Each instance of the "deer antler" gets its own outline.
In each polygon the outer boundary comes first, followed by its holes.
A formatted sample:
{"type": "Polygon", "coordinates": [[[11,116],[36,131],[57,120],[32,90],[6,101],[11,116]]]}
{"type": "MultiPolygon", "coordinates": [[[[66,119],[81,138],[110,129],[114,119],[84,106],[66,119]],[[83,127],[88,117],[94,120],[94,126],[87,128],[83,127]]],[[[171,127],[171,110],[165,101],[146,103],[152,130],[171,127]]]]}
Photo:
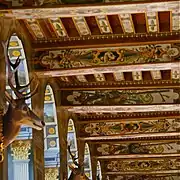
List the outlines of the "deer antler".
{"type": "Polygon", "coordinates": [[[75,160],[79,159],[74,156],[76,155],[73,155],[70,149],[71,145],[72,144],[68,144],[68,151],[72,159],[74,164],[79,167],[80,166],[78,162],[75,160]]]}
{"type": "Polygon", "coordinates": [[[2,44],[4,48],[5,59],[8,67],[8,83],[11,88],[19,99],[25,99],[25,100],[30,98],[31,97],[36,94],[39,84],[39,82],[37,82],[37,83],[33,91],[34,92],[28,92],[30,93],[23,94],[23,92],[26,88],[30,86],[31,83],[34,78],[33,77],[27,85],[25,85],[21,86],[19,82],[18,75],[18,68],[21,61],[20,56],[16,59],[15,63],[12,63],[9,58],[8,54],[8,50],[10,38],[6,43],[2,43],[2,44]],[[15,88],[12,82],[13,75],[14,73],[16,87],[15,88]]]}

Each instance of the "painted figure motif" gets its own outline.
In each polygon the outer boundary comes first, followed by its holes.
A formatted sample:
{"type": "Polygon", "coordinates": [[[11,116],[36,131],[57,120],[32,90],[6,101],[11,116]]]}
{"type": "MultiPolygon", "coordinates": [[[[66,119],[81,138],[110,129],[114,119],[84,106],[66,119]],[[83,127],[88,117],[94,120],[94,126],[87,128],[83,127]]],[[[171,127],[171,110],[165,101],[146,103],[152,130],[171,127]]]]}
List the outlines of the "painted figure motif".
{"type": "Polygon", "coordinates": [[[172,91],[174,90],[164,90],[144,91],[128,91],[114,90],[110,91],[106,90],[108,91],[73,91],[72,94],[68,95],[67,97],[68,103],[75,105],[77,104],[86,105],[108,105],[115,104],[113,105],[126,104],[146,104],[165,103],[173,103],[174,101],[175,100],[179,98],[179,94],[175,92],[172,91]]]}
{"type": "Polygon", "coordinates": [[[9,42],[5,43],[2,43],[4,50],[4,51],[6,62],[8,66],[8,83],[10,87],[14,92],[17,98],[18,99],[13,99],[13,98],[6,90],[5,93],[5,98],[8,103],[9,103],[7,111],[5,113],[2,118],[3,120],[3,128],[4,142],[4,146],[6,147],[15,140],[15,139],[20,131],[21,127],[21,125],[26,125],[35,129],[40,130],[45,126],[45,124],[43,120],[42,120],[35,114],[33,112],[28,106],[25,101],[26,100],[30,98],[37,93],[38,86],[39,84],[37,80],[36,79],[37,83],[34,90],[31,92],[25,94],[23,93],[29,86],[31,82],[25,86],[21,86],[19,82],[18,75],[18,68],[20,63],[20,59],[18,57],[14,64],[11,62],[8,56],[8,50],[9,42]],[[15,79],[15,83],[16,87],[12,81],[13,75],[15,79]]]}
{"type": "Polygon", "coordinates": [[[180,160],[174,159],[162,159],[158,160],[143,160],[125,161],[127,160],[121,161],[111,161],[109,164],[107,161],[107,169],[113,171],[113,172],[124,171],[151,171],[156,170],[154,171],[161,170],[178,170],[180,166],[179,162],[178,161],[180,160]]]}
{"type": "Polygon", "coordinates": [[[157,120],[141,121],[121,122],[107,122],[93,123],[83,124],[82,126],[82,130],[84,130],[84,133],[88,134],[91,136],[104,136],[108,135],[127,134],[145,133],[152,132],[170,132],[175,131],[175,132],[179,131],[180,127],[180,120],[178,119],[163,119],[161,120],[157,120]]]}
{"type": "MultiPolygon", "coordinates": [[[[164,45],[165,44],[161,44],[157,45],[137,46],[127,47],[117,48],[103,49],[93,50],[95,49],[81,50],[71,50],[71,57],[64,56],[65,51],[51,51],[46,54],[42,55],[41,60],[41,66],[52,69],[69,68],[85,67],[90,66],[105,65],[109,65],[132,64],[142,63],[161,62],[170,62],[174,59],[178,57],[179,57],[180,51],[178,46],[174,46],[170,44],[164,45]]],[[[36,61],[35,64],[40,62],[36,61]]],[[[39,67],[36,64],[37,68],[39,67]]]]}
{"type": "Polygon", "coordinates": [[[173,153],[177,153],[180,146],[178,143],[166,143],[160,142],[162,143],[149,143],[151,144],[145,143],[138,143],[120,144],[104,144],[98,145],[97,150],[98,154],[106,155],[110,155],[127,154],[157,154],[166,153],[168,154],[173,153]]]}

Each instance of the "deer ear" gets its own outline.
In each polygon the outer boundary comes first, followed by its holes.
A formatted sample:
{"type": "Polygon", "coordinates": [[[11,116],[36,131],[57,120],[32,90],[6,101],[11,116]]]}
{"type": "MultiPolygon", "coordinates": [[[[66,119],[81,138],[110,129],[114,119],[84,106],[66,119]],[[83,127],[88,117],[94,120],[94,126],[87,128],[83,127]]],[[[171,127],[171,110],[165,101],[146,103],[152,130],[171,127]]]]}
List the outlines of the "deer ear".
{"type": "Polygon", "coordinates": [[[8,102],[14,107],[15,107],[15,102],[11,95],[6,91],[5,92],[5,97],[8,102]]]}

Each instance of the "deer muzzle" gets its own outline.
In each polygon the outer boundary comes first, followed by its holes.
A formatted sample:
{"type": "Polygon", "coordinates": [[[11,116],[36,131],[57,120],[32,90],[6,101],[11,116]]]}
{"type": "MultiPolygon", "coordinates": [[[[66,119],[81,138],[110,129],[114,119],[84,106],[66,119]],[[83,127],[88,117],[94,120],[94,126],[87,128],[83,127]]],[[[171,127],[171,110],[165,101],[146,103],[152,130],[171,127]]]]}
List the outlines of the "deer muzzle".
{"type": "Polygon", "coordinates": [[[31,116],[32,122],[32,128],[36,129],[37,130],[42,130],[44,128],[45,124],[45,122],[32,112],[31,116]]]}

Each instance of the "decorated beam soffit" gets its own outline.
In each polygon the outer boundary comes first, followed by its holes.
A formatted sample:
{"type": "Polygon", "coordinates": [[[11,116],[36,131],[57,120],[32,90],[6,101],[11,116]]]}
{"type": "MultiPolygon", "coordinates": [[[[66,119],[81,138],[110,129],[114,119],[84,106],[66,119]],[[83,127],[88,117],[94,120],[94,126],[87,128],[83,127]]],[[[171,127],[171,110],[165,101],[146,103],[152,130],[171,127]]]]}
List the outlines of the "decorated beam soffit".
{"type": "Polygon", "coordinates": [[[119,12],[124,13],[138,13],[164,11],[169,11],[173,10],[177,11],[179,9],[177,1],[171,1],[167,2],[149,3],[139,4],[135,4],[115,5],[117,6],[112,5],[104,6],[106,5],[96,6],[91,6],[85,7],[87,6],[81,7],[61,7],[54,9],[55,8],[50,8],[42,9],[44,8],[32,9],[20,9],[16,10],[16,9],[12,10],[8,13],[6,14],[5,12],[5,16],[10,17],[14,17],[18,19],[40,19],[58,17],[68,17],[83,16],[87,16],[106,15],[119,14],[119,12]]]}
{"type": "MultiPolygon", "coordinates": [[[[62,50],[56,51],[47,51],[41,54],[37,53],[36,57],[34,59],[34,65],[36,69],[62,69],[73,68],[94,67],[98,66],[117,65],[123,65],[142,64],[157,63],[166,62],[166,63],[175,61],[179,61],[180,49],[178,44],[156,44],[152,45],[134,46],[120,47],[116,47],[89,49],[62,50]]],[[[139,68],[139,69],[143,70],[143,67],[139,68]]],[[[136,65],[134,69],[137,69],[136,65]]],[[[165,67],[164,63],[162,66],[165,67]]],[[[166,65],[169,67],[170,64],[166,65]]],[[[155,66],[157,69],[157,65],[155,65],[155,66]]]]}

